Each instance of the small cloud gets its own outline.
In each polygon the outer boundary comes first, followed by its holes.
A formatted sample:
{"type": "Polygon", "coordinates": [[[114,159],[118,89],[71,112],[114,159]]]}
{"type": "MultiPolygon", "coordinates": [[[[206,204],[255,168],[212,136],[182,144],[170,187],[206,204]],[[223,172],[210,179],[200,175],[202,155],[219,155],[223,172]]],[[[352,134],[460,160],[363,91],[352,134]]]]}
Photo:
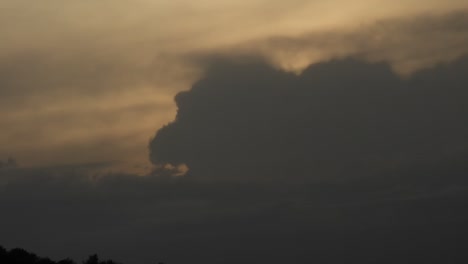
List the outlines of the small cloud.
{"type": "Polygon", "coordinates": [[[188,172],[189,171],[189,167],[185,164],[183,163],[174,165],[174,164],[167,163],[165,164],[159,164],[154,166],[151,175],[157,176],[161,176],[180,177],[185,176],[188,172]]]}
{"type": "Polygon", "coordinates": [[[18,163],[17,163],[16,159],[15,159],[11,157],[10,157],[5,161],[1,161],[0,159],[0,169],[5,168],[16,168],[18,167],[18,163]]]}

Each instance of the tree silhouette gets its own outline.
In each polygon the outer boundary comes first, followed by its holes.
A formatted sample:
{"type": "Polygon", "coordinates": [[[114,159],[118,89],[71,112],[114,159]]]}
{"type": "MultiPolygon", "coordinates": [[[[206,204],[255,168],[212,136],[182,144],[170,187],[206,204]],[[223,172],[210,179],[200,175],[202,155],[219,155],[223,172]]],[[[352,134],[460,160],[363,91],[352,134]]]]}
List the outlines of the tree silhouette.
{"type": "MultiPolygon", "coordinates": [[[[23,249],[17,248],[9,251],[4,248],[0,245],[0,264],[75,264],[77,263],[68,258],[56,262],[48,258],[43,258],[38,256],[23,249]]],[[[112,260],[108,260],[100,261],[97,254],[92,254],[94,255],[89,256],[87,260],[82,262],[84,264],[119,264],[112,260]]],[[[158,264],[163,264],[162,262],[158,264]]]]}
{"type": "Polygon", "coordinates": [[[56,263],[59,264],[74,264],[76,263],[72,260],[67,258],[67,259],[62,260],[56,263]]]}
{"type": "Polygon", "coordinates": [[[40,264],[55,264],[57,263],[53,261],[48,258],[42,258],[40,259],[35,263],[40,264]]]}
{"type": "Polygon", "coordinates": [[[28,252],[23,249],[17,249],[19,248],[15,249],[12,249],[8,254],[7,258],[8,264],[23,264],[36,263],[39,261],[38,257],[34,254],[28,252]]]}
{"type": "Polygon", "coordinates": [[[99,264],[99,259],[97,254],[95,254],[90,256],[89,256],[88,260],[82,263],[85,264],[99,264]]]}
{"type": "Polygon", "coordinates": [[[7,252],[6,249],[1,246],[0,247],[0,263],[6,263],[7,252]]]}

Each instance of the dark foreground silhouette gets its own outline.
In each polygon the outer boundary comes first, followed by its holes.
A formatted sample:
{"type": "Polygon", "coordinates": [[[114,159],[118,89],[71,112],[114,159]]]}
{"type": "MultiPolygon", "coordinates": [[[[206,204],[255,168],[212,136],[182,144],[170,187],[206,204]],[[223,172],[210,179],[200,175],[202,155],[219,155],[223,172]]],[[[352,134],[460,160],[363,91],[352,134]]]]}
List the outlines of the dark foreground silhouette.
{"type": "MultiPolygon", "coordinates": [[[[4,248],[0,245],[0,263],[3,264],[76,264],[78,263],[70,259],[66,259],[58,261],[54,261],[48,258],[40,257],[33,253],[31,253],[23,249],[17,248],[13,249],[9,251],[4,248]]],[[[97,254],[95,254],[88,257],[89,258],[81,263],[86,264],[120,264],[112,260],[100,260],[97,254]]],[[[158,264],[163,264],[162,262],[158,264]]]]}

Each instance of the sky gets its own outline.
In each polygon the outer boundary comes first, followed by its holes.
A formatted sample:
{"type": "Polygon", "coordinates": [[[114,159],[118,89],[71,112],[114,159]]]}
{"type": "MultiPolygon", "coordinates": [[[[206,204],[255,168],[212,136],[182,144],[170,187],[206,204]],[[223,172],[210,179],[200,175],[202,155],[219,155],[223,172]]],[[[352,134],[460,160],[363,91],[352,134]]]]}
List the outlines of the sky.
{"type": "Polygon", "coordinates": [[[7,215],[0,220],[0,246],[25,248],[55,258],[82,258],[95,252],[128,264],[145,263],[159,259],[171,263],[344,263],[345,259],[360,263],[462,263],[462,245],[467,245],[467,198],[468,108],[465,103],[468,96],[468,2],[460,0],[408,0],[403,2],[378,0],[289,0],[216,1],[160,0],[79,0],[59,1],[0,0],[0,209],[7,215]]]}
{"type": "Polygon", "coordinates": [[[1,125],[3,129],[0,139],[2,156],[13,156],[25,166],[34,166],[97,162],[127,163],[126,167],[141,166],[148,154],[145,147],[154,131],[172,120],[176,111],[173,97],[178,92],[189,89],[192,83],[201,77],[205,67],[199,62],[216,54],[235,56],[262,56],[278,67],[298,72],[311,63],[337,57],[358,54],[369,59],[388,61],[404,73],[439,62],[455,58],[466,52],[466,16],[461,12],[453,18],[449,14],[460,12],[467,7],[466,1],[426,1],[414,0],[401,2],[359,0],[351,3],[340,1],[274,1],[260,0],[244,2],[232,1],[151,1],[147,0],[127,1],[63,1],[0,1],[1,62],[1,125]]]}

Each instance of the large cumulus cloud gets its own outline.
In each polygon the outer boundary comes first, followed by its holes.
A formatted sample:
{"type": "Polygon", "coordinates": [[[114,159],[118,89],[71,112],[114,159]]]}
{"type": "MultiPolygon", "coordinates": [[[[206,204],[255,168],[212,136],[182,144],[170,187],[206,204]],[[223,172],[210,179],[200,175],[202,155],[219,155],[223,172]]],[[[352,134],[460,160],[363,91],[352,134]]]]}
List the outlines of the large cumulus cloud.
{"type": "MultiPolygon", "coordinates": [[[[94,31],[93,20],[84,15],[92,2],[67,6],[67,12],[57,12],[54,5],[28,8],[30,12],[48,19],[37,19],[16,9],[0,19],[6,22],[17,14],[29,21],[14,28],[34,29],[37,34],[11,32],[5,46],[0,67],[0,93],[3,155],[23,156],[14,152],[25,152],[38,163],[73,161],[106,161],[119,157],[134,157],[135,138],[146,143],[147,131],[152,131],[172,114],[165,90],[172,92],[194,77],[185,62],[228,46],[234,57],[245,50],[240,43],[248,43],[255,54],[282,65],[299,58],[301,66],[317,61],[326,61],[306,68],[301,75],[283,72],[256,58],[238,62],[215,59],[207,62],[206,75],[189,90],[177,95],[178,114],[176,120],[160,130],[150,144],[151,160],[160,169],[147,177],[107,171],[109,164],[98,163],[75,166],[24,168],[7,165],[0,169],[0,243],[7,247],[24,247],[43,255],[81,259],[93,252],[130,264],[162,260],[172,264],[199,263],[464,263],[467,240],[467,121],[467,58],[453,60],[466,51],[466,13],[387,20],[374,24],[375,19],[391,17],[399,10],[392,9],[385,17],[368,11],[370,1],[353,2],[345,8],[336,0],[332,14],[351,14],[338,27],[326,28],[327,21],[316,19],[317,31],[309,28],[310,17],[329,14],[318,7],[305,9],[296,28],[294,20],[280,19],[287,9],[276,0],[279,15],[257,20],[258,9],[248,12],[255,16],[230,26],[210,16],[215,13],[222,20],[237,20],[242,12],[237,10],[229,15],[216,8],[189,18],[184,11],[179,21],[168,12],[162,21],[145,4],[146,16],[136,12],[124,19],[129,10],[126,3],[111,12],[104,3],[92,16],[100,25],[94,31]],[[442,61],[450,62],[417,72],[405,79],[394,73],[395,65],[408,66],[410,70],[424,68],[442,61]],[[328,60],[352,54],[367,61],[387,61],[391,63],[368,63],[358,59],[328,60]],[[181,163],[191,168],[185,177],[170,177],[170,173],[180,174],[181,163]],[[56,16],[62,16],[71,23],[49,23],[56,16]],[[372,17],[363,19],[367,27],[356,20],[364,11],[372,17]],[[172,33],[159,35],[153,27],[172,33]],[[199,29],[185,31],[186,24],[199,29]],[[201,16],[208,22],[196,25],[201,16]],[[80,27],[82,21],[89,22],[88,27],[80,27]],[[102,17],[99,10],[105,10],[108,16],[102,17]],[[67,151],[53,151],[58,146],[67,151]]],[[[448,5],[444,2],[416,0],[410,9],[419,14],[422,2],[428,5],[427,10],[448,5]]],[[[389,11],[380,5],[374,10],[389,11]]],[[[2,23],[0,32],[9,24],[2,23]]]]}
{"type": "Polygon", "coordinates": [[[282,177],[292,179],[305,176],[309,179],[355,177],[377,174],[393,169],[417,164],[421,166],[466,152],[468,145],[466,138],[468,126],[465,121],[468,111],[465,101],[468,95],[466,72],[468,68],[468,60],[463,58],[451,64],[442,64],[430,69],[419,72],[408,79],[402,79],[385,63],[370,64],[353,59],[346,59],[317,64],[309,67],[299,76],[276,70],[258,61],[240,62],[229,62],[213,61],[206,77],[195,84],[191,90],[177,95],[178,112],[176,120],[159,131],[150,146],[151,160],[155,163],[187,164],[193,175],[200,177],[271,178],[282,177]]]}
{"type": "Polygon", "coordinates": [[[298,76],[274,69],[256,58],[240,62],[218,60],[211,61],[206,77],[176,97],[179,110],[176,120],[158,132],[151,144],[152,161],[157,165],[186,163],[191,169],[184,178],[157,173],[143,177],[120,173],[95,173],[109,164],[92,164],[34,169],[9,167],[0,170],[0,243],[9,248],[19,246],[57,259],[67,257],[82,259],[91,252],[130,264],[162,260],[168,263],[330,263],[464,263],[468,232],[467,198],[466,131],[466,59],[420,72],[405,81],[393,73],[387,63],[371,64],[352,59],[327,62],[312,66],[298,76]]]}
{"type": "Polygon", "coordinates": [[[226,237],[233,242],[222,253],[249,255],[248,263],[269,262],[322,263],[422,263],[462,263],[465,254],[460,246],[465,244],[467,214],[462,208],[467,205],[468,146],[466,118],[468,111],[465,101],[468,96],[467,83],[468,60],[464,57],[452,63],[438,65],[403,79],[384,63],[368,63],[350,58],[311,65],[299,76],[279,71],[256,59],[240,61],[213,60],[205,77],[177,97],[178,113],[175,120],[157,132],[150,145],[151,159],[155,164],[187,164],[190,170],[183,182],[208,182],[218,194],[209,198],[223,197],[236,203],[246,198],[255,211],[241,211],[231,227],[233,233],[217,230],[218,237],[226,237]],[[222,186],[231,186],[238,191],[231,193],[222,186]],[[262,254],[272,248],[274,253],[262,254]]]}

